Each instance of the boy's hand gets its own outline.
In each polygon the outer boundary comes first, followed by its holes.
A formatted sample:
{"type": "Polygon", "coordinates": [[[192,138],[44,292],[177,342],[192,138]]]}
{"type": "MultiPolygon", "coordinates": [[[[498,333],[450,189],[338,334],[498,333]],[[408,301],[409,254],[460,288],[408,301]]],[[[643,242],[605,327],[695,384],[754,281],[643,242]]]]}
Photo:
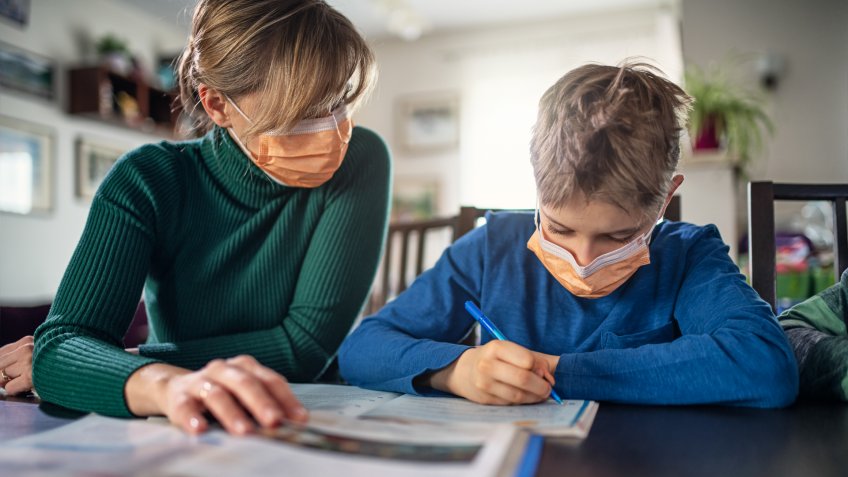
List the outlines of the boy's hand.
{"type": "Polygon", "coordinates": [[[554,381],[548,360],[540,353],[535,353],[517,344],[507,341],[491,341],[485,345],[468,350],[450,365],[432,374],[428,383],[431,387],[458,395],[478,403],[500,405],[537,403],[548,399],[554,381]]]}

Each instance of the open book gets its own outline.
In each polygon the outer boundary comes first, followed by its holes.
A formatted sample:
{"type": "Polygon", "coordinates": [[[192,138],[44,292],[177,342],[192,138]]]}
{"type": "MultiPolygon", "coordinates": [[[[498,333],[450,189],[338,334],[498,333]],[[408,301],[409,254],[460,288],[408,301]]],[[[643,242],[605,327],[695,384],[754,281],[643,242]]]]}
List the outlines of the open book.
{"type": "MultiPolygon", "coordinates": [[[[232,437],[215,426],[207,433],[197,436],[187,435],[160,417],[146,420],[114,419],[91,414],[74,421],[59,421],[56,428],[0,443],[0,460],[3,464],[3,472],[21,477],[108,474],[134,475],[138,476],[177,475],[189,477],[212,475],[249,475],[256,477],[287,475],[343,475],[347,477],[372,477],[376,475],[399,475],[411,477],[490,477],[511,476],[536,464],[541,451],[541,438],[520,431],[520,426],[549,434],[585,437],[598,406],[592,402],[570,402],[565,406],[550,404],[502,407],[477,405],[458,398],[421,398],[391,393],[378,392],[347,386],[295,384],[292,389],[312,413],[306,425],[291,424],[250,437],[232,437]]],[[[7,402],[5,409],[11,412],[15,406],[25,406],[30,413],[39,412],[32,403],[7,402]]]]}

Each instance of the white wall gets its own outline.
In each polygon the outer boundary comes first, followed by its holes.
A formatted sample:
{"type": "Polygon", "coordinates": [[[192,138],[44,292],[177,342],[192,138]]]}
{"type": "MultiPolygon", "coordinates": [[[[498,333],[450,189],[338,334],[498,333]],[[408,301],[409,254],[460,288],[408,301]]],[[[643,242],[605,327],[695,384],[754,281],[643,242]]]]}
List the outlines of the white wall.
{"type": "MultiPolygon", "coordinates": [[[[794,0],[682,0],[683,50],[685,61],[703,66],[732,57],[754,56],[771,51],[784,56],[788,70],[775,91],[766,94],[767,104],[776,130],[751,173],[752,179],[791,182],[848,182],[848,3],[843,0],[814,0],[802,2],[794,0]]],[[[740,65],[736,75],[740,85],[756,88],[757,75],[752,61],[740,65]]],[[[747,196],[742,188],[738,203],[740,231],[745,229],[747,196]]],[[[709,195],[698,199],[708,203],[709,195]]]]}
{"type": "Polygon", "coordinates": [[[22,216],[0,213],[0,300],[4,303],[23,303],[51,300],[83,228],[89,204],[74,196],[74,142],[79,135],[129,148],[160,139],[153,136],[70,116],[64,113],[65,95],[65,69],[94,60],[90,39],[112,32],[128,40],[130,49],[140,57],[145,65],[153,65],[157,54],[172,54],[180,50],[185,40],[184,33],[174,26],[158,21],[121,3],[104,0],[33,0],[29,24],[22,29],[5,22],[0,23],[0,40],[51,58],[59,62],[59,98],[54,103],[33,99],[23,94],[0,89],[0,114],[48,126],[55,131],[53,199],[53,212],[42,216],[22,216]]]}
{"type": "Polygon", "coordinates": [[[528,145],[539,99],[544,91],[568,70],[587,62],[614,64],[631,55],[648,57],[676,81],[681,77],[682,64],[677,13],[673,9],[656,7],[635,10],[550,20],[539,23],[434,34],[415,42],[376,40],[374,45],[381,71],[375,94],[357,115],[356,120],[381,132],[390,144],[395,161],[395,177],[403,181],[410,177],[434,178],[442,182],[440,208],[442,215],[455,214],[460,204],[499,208],[529,208],[534,206],[535,189],[529,160],[528,145]],[[411,154],[400,147],[397,140],[397,104],[403,97],[453,91],[460,97],[461,145],[453,150],[430,154],[411,154]]]}

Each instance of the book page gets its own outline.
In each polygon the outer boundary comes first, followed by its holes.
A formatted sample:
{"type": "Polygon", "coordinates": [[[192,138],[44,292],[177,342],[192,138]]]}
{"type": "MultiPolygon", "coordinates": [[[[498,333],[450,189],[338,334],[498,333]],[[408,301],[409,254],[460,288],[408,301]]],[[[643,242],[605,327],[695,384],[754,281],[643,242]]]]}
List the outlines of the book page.
{"type": "Polygon", "coordinates": [[[396,393],[369,390],[353,386],[324,384],[305,384],[291,383],[290,387],[294,393],[305,407],[312,412],[317,411],[351,417],[358,416],[384,404],[401,395],[396,393]]]}
{"type": "Polygon", "coordinates": [[[379,448],[368,443],[330,438],[313,442],[268,438],[261,435],[235,437],[214,429],[198,436],[188,435],[164,420],[113,419],[92,414],[55,429],[0,443],[0,460],[3,474],[19,477],[62,477],[70,475],[133,475],[139,477],[153,477],[176,475],[187,477],[218,475],[249,475],[255,477],[287,475],[341,475],[345,477],[373,477],[379,475],[401,475],[413,477],[493,476],[505,469],[504,459],[512,452],[523,449],[523,442],[515,439],[520,435],[510,426],[497,426],[484,441],[468,449],[455,446],[405,446],[400,444],[379,448]]]}

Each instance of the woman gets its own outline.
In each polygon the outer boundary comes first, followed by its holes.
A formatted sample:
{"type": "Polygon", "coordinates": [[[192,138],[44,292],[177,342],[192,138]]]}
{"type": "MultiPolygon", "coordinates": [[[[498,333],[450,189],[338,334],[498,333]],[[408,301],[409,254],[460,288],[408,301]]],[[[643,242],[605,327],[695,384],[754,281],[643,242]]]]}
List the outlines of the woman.
{"type": "Polygon", "coordinates": [[[179,64],[180,100],[201,139],[148,145],[126,154],[108,175],[93,200],[86,228],[64,276],[48,319],[35,333],[33,382],[41,398],[71,408],[117,416],[163,415],[189,432],[202,432],[208,425],[203,413],[211,413],[229,432],[241,434],[254,430],[251,417],[263,426],[275,426],[285,419],[305,419],[306,413],[282,378],[309,382],[323,373],[360,310],[376,269],[386,225],[390,170],[388,152],[382,140],[370,130],[352,126],[350,114],[371,87],[375,76],[373,53],[348,20],[321,0],[201,0],[194,11],[192,33],[179,64]],[[150,322],[150,338],[134,355],[120,345],[142,290],[150,322]]]}

